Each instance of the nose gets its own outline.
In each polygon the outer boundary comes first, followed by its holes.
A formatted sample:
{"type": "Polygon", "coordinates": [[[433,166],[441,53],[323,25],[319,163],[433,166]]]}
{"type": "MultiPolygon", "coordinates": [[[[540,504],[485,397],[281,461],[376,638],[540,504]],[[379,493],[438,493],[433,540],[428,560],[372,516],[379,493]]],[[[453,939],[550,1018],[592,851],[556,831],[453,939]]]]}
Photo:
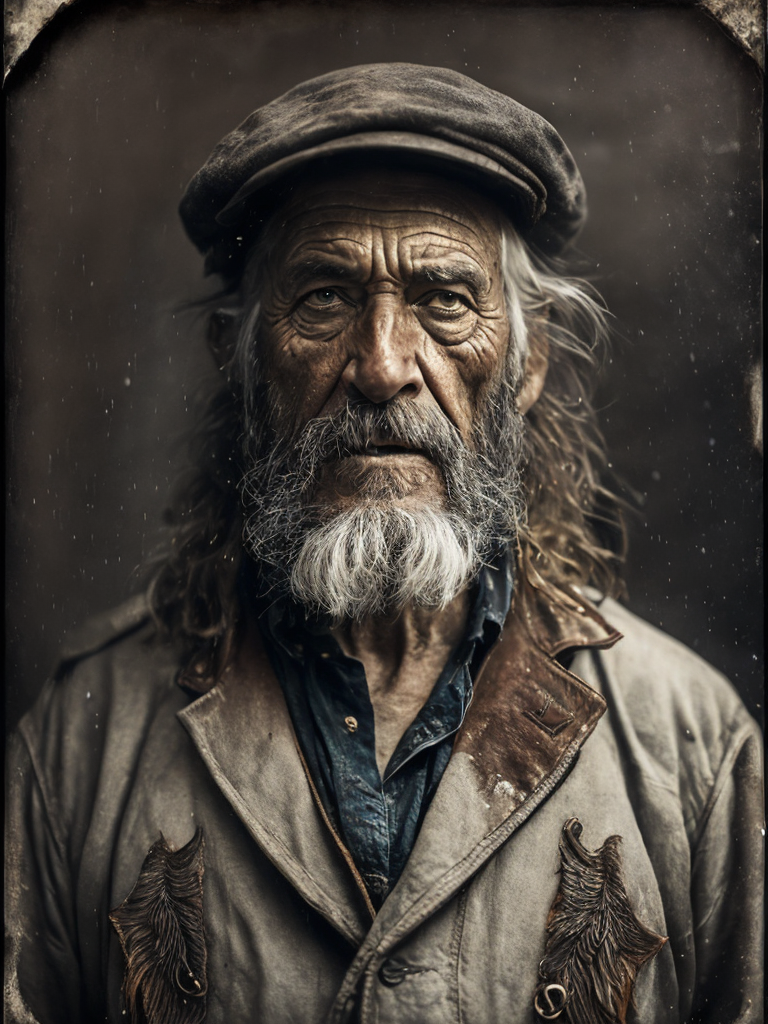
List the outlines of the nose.
{"type": "Polygon", "coordinates": [[[401,308],[397,296],[388,294],[371,296],[361,319],[355,326],[350,357],[342,375],[342,380],[348,390],[352,388],[363,394],[372,403],[383,403],[402,393],[415,397],[424,386],[424,381],[416,356],[419,333],[418,323],[412,322],[409,311],[401,308]]]}

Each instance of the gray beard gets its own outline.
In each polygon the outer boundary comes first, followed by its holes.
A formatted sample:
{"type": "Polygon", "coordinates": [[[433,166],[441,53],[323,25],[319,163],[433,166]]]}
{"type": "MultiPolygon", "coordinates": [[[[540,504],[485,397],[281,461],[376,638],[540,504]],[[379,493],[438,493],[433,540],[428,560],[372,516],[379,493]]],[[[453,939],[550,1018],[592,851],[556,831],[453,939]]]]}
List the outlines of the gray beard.
{"type": "Polygon", "coordinates": [[[326,615],[336,622],[394,613],[408,605],[440,609],[475,580],[483,564],[513,540],[524,509],[520,479],[523,419],[515,409],[512,388],[504,381],[486,403],[486,411],[469,447],[439,408],[423,410],[408,399],[397,399],[378,407],[365,402],[351,402],[336,417],[311,420],[295,438],[282,437],[263,421],[276,417],[251,416],[245,433],[246,472],[241,483],[245,548],[258,565],[265,588],[272,597],[291,596],[311,615],[326,615]],[[339,509],[312,503],[324,465],[330,461],[363,452],[375,435],[421,451],[436,464],[444,479],[446,495],[440,507],[404,508],[397,470],[374,469],[363,477],[352,508],[339,509]]]}

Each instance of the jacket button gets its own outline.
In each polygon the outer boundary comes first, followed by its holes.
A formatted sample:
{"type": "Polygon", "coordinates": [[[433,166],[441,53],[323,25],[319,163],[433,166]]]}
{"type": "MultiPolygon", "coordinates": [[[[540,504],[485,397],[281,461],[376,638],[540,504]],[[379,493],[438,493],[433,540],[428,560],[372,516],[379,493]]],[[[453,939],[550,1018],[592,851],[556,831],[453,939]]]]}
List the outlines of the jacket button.
{"type": "Polygon", "coordinates": [[[385,961],[381,966],[378,972],[379,979],[385,985],[389,987],[393,987],[402,983],[409,972],[407,965],[396,959],[392,958],[385,961]]]}

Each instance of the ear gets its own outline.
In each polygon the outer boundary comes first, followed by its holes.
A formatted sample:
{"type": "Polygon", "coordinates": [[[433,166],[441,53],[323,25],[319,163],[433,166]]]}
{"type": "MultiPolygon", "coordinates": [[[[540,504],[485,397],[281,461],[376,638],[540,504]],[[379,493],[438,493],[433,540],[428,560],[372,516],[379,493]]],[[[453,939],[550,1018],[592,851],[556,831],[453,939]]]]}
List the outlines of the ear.
{"type": "Polygon", "coordinates": [[[526,362],[522,386],[518,395],[517,403],[518,411],[524,415],[528,412],[538,399],[543,389],[548,368],[549,346],[543,324],[537,324],[535,329],[530,330],[529,340],[530,348],[526,362]]]}
{"type": "Polygon", "coordinates": [[[223,370],[233,356],[239,327],[240,312],[239,308],[226,308],[222,307],[215,310],[209,318],[207,334],[207,342],[219,369],[223,370]]]}

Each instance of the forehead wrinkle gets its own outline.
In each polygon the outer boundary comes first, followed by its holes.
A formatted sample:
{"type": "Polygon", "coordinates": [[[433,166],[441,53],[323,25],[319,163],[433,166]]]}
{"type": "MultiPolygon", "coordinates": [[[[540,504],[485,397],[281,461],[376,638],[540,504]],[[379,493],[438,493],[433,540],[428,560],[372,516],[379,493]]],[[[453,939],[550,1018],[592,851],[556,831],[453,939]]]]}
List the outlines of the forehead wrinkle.
{"type": "MultiPolygon", "coordinates": [[[[414,249],[421,245],[421,251],[418,257],[412,255],[410,259],[441,259],[445,256],[453,257],[459,252],[481,267],[486,264],[490,265],[493,261],[494,253],[490,252],[487,243],[490,239],[483,240],[476,232],[472,232],[479,244],[472,244],[472,239],[463,238],[459,239],[448,235],[442,236],[437,232],[420,230],[403,237],[400,244],[410,242],[414,249]]],[[[497,241],[497,252],[501,245],[497,241]]]]}
{"type": "Polygon", "coordinates": [[[379,225],[360,208],[339,205],[332,208],[333,218],[323,216],[327,208],[304,211],[283,222],[283,229],[288,235],[282,272],[289,287],[295,287],[312,276],[335,277],[366,283],[370,276],[398,277],[407,266],[421,279],[447,282],[446,274],[464,282],[478,295],[487,293],[493,284],[492,268],[495,263],[492,226],[486,223],[477,225],[485,237],[459,218],[424,210],[388,210],[382,220],[389,222],[379,225]],[[341,208],[348,214],[341,223],[335,214],[341,208]],[[412,222],[404,225],[397,221],[400,216],[412,222]]]}
{"type": "MultiPolygon", "coordinates": [[[[286,229],[291,223],[307,219],[314,214],[315,218],[309,223],[302,224],[298,230],[302,231],[351,223],[361,226],[390,230],[400,226],[392,221],[402,217],[432,218],[457,225],[470,232],[479,239],[486,226],[480,216],[468,210],[464,215],[450,213],[437,209],[432,205],[423,205],[416,204],[407,207],[381,208],[354,202],[306,205],[289,213],[282,224],[286,229]],[[382,217],[382,223],[375,222],[373,216],[382,217]],[[345,211],[340,217],[335,211],[345,211]]],[[[413,230],[414,234],[423,233],[432,229],[426,227],[422,224],[419,230],[413,230]]],[[[436,234],[440,229],[434,229],[436,234]]]]}
{"type": "Polygon", "coordinates": [[[293,244],[288,247],[286,258],[290,259],[303,249],[311,250],[315,246],[322,255],[332,253],[334,248],[338,246],[343,254],[345,247],[350,247],[365,251],[370,248],[370,238],[366,240],[344,235],[331,235],[323,237],[313,234],[308,237],[299,237],[308,233],[303,231],[293,240],[293,244]]]}
{"type": "Polygon", "coordinates": [[[360,255],[367,256],[370,246],[357,239],[340,236],[325,240],[316,238],[297,240],[285,255],[281,271],[288,279],[309,272],[314,268],[320,273],[332,265],[334,270],[343,276],[353,276],[357,267],[360,255]]]}
{"type": "Polygon", "coordinates": [[[303,257],[288,261],[282,271],[282,276],[285,284],[290,288],[301,286],[304,282],[317,278],[330,278],[336,280],[345,280],[356,281],[359,276],[356,265],[343,262],[330,256],[324,256],[320,254],[308,254],[303,257]]]}

